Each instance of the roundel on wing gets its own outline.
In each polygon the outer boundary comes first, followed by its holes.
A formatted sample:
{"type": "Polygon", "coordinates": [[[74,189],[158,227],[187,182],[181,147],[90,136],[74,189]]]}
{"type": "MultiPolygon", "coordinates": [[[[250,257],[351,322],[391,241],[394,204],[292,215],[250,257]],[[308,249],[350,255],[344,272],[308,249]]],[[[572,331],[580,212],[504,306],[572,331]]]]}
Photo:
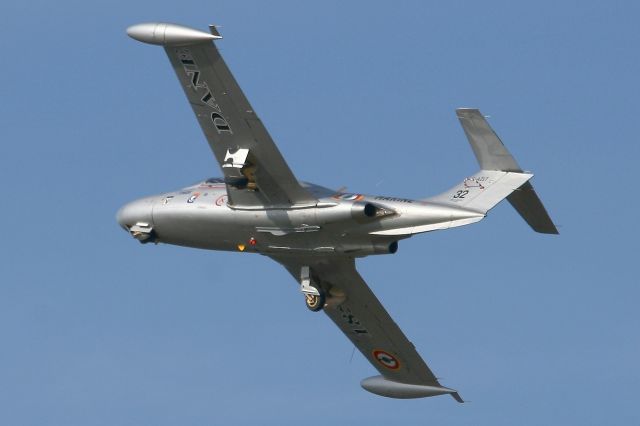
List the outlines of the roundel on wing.
{"type": "Polygon", "coordinates": [[[374,350],[373,355],[377,362],[387,368],[392,370],[396,370],[400,367],[400,363],[394,356],[382,350],[374,350]]]}

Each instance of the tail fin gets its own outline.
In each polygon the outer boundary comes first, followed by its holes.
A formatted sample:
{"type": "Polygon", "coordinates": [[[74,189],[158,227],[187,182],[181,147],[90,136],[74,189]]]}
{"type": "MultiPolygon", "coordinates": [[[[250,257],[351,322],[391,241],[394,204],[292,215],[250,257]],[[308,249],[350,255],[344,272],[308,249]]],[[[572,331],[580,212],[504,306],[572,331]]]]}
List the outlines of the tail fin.
{"type": "Polygon", "coordinates": [[[482,170],[469,178],[447,192],[427,200],[447,204],[452,204],[486,213],[505,197],[527,223],[537,232],[551,234],[558,234],[557,230],[529,181],[533,175],[522,171],[520,167],[482,115],[478,109],[469,109],[465,108],[456,110],[457,115],[482,170]]]}

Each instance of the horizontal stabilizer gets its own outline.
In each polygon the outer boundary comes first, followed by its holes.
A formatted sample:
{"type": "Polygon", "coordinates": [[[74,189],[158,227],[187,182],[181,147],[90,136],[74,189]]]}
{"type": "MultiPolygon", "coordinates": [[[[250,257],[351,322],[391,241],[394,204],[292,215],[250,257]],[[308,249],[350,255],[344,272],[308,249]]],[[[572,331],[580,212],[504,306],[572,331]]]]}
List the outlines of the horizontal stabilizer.
{"type": "Polygon", "coordinates": [[[536,232],[548,234],[560,234],[552,221],[545,208],[531,184],[527,182],[518,189],[509,195],[507,199],[516,210],[531,227],[536,232]]]}
{"type": "Polygon", "coordinates": [[[522,172],[522,170],[483,116],[478,109],[462,108],[456,110],[456,113],[480,166],[482,170],[495,170],[513,172],[522,172]]]}

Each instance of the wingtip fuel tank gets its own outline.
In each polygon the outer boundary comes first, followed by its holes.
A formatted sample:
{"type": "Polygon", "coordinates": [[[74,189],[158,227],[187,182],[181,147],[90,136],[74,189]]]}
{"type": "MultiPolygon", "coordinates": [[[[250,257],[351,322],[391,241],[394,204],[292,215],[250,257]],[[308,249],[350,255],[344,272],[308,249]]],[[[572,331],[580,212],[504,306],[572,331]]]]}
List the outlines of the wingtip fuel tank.
{"type": "Polygon", "coordinates": [[[221,36],[208,33],[188,27],[175,24],[150,22],[151,23],[142,23],[131,26],[127,29],[127,34],[132,38],[139,41],[150,44],[166,46],[183,46],[201,43],[223,38],[221,36]]]}
{"type": "Polygon", "coordinates": [[[463,402],[455,390],[437,385],[422,385],[402,383],[390,380],[382,376],[378,375],[367,378],[361,381],[361,387],[372,393],[382,396],[399,399],[407,399],[420,398],[447,394],[451,394],[457,402],[463,402]]]}

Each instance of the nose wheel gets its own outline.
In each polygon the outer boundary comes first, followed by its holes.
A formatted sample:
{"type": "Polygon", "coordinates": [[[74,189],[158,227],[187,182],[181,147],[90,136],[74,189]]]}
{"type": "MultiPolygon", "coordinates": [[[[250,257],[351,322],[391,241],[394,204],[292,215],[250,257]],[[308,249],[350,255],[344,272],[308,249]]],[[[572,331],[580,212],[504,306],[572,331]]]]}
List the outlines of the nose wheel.
{"type": "Polygon", "coordinates": [[[326,297],[324,292],[320,290],[318,295],[312,294],[304,294],[305,302],[308,309],[315,312],[322,310],[326,302],[326,297]]]}

